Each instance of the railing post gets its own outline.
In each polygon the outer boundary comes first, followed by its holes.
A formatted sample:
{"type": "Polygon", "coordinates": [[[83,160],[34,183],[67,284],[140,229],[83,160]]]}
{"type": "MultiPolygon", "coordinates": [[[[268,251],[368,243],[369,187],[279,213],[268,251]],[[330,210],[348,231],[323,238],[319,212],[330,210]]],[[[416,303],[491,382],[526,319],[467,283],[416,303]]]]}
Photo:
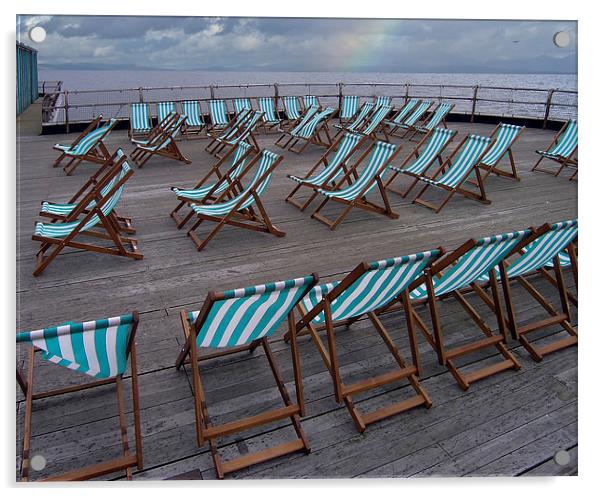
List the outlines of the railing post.
{"type": "Polygon", "coordinates": [[[138,88],[139,98],[139,103],[144,103],[143,90],[143,88],[141,87],[138,88]]]}
{"type": "Polygon", "coordinates": [[[69,116],[68,95],[68,91],[64,91],[64,100],[65,116],[65,120],[66,132],[68,135],[69,131],[69,116]]]}
{"type": "Polygon", "coordinates": [[[547,128],[547,123],[549,116],[551,108],[552,100],[555,89],[549,89],[548,92],[545,109],[542,128],[545,129],[547,128]]]}
{"type": "Polygon", "coordinates": [[[470,123],[474,123],[475,112],[476,110],[477,97],[478,93],[479,85],[475,85],[473,89],[472,105],[471,114],[471,118],[470,123]]]}
{"type": "Polygon", "coordinates": [[[277,107],[279,96],[279,94],[278,83],[274,83],[274,93],[275,103],[276,107],[277,107]]]}
{"type": "Polygon", "coordinates": [[[409,91],[410,85],[411,84],[407,83],[405,85],[406,88],[404,100],[404,104],[408,104],[407,103],[409,99],[409,91]]]}
{"type": "Polygon", "coordinates": [[[343,94],[343,84],[345,83],[339,82],[338,85],[339,89],[338,90],[338,106],[340,110],[342,108],[343,94]]]}
{"type": "Polygon", "coordinates": [[[214,89],[213,85],[210,85],[209,88],[210,93],[210,97],[213,101],[214,97],[214,89]]]}

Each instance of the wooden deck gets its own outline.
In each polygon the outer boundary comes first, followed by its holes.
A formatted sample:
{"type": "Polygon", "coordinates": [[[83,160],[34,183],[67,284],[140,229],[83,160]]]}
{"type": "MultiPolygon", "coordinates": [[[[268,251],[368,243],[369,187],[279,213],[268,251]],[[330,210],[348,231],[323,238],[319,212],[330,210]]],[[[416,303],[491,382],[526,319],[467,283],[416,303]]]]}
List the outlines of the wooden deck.
{"type": "MultiPolygon", "coordinates": [[[[17,143],[18,168],[17,219],[17,329],[24,330],[72,320],[103,318],[136,309],[141,312],[138,342],[143,431],[144,470],[134,474],[135,479],[211,479],[216,477],[206,445],[199,450],[195,442],[194,409],[189,371],[177,371],[173,366],[182,341],[178,311],[198,307],[209,290],[222,290],[318,272],[323,282],[340,276],[360,262],[405,254],[442,245],[451,250],[467,239],[565,219],[577,216],[577,182],[529,171],[536,157],[532,150],[545,148],[554,133],[529,128],[514,149],[522,179],[519,183],[491,176],[485,185],[492,204],[488,206],[456,196],[440,215],[392,194],[391,200],[400,217],[397,221],[356,209],[334,232],[282,200],[293,186],[286,173],[303,174],[323,151],[312,146],[301,157],[287,152],[266,194],[266,207],[275,225],[288,233],[283,239],[226,227],[201,254],[168,215],[176,201],[169,185],[193,186],[213,161],[203,150],[206,140],[191,140],[180,145],[193,162],[190,166],[154,157],[127,185],[119,211],[132,218],[145,259],[140,261],[76,251],[62,253],[38,279],[32,276],[37,245],[30,238],[41,200],[65,201],[97,167],[84,163],[71,178],[52,168],[54,142],[70,142],[74,136],[38,136],[23,132],[17,143]]],[[[424,369],[422,384],[433,400],[432,409],[414,409],[368,427],[364,435],[357,432],[347,410],[334,402],[332,382],[312,342],[306,337],[300,340],[307,410],[303,423],[313,451],[308,455],[292,455],[234,473],[230,478],[491,476],[577,474],[577,348],[565,349],[536,364],[521,347],[511,346],[522,365],[521,371],[507,371],[479,382],[463,393],[447,370],[437,364],[434,351],[419,337],[424,369]],[[570,451],[571,463],[559,467],[552,457],[561,448],[570,451]]],[[[46,469],[31,476],[35,478],[96,462],[119,453],[117,406],[112,389],[96,391],[36,402],[33,417],[32,455],[41,454],[47,459],[46,469]]],[[[227,421],[278,404],[279,397],[263,354],[259,349],[252,355],[244,354],[207,363],[203,367],[210,411],[215,421],[227,421]]],[[[364,320],[337,334],[343,377],[359,378],[383,371],[392,364],[381,340],[364,320]]],[[[223,446],[223,455],[242,454],[291,438],[292,428],[278,424],[231,436],[223,446]]],[[[449,300],[440,305],[447,342],[459,345],[480,333],[456,302],[449,300]]],[[[394,384],[362,395],[359,409],[375,409],[409,393],[407,387],[394,384]]],[[[38,388],[72,383],[74,374],[46,362],[37,368],[36,383],[38,388]]],[[[405,356],[409,355],[405,326],[399,313],[383,319],[405,356]]],[[[541,309],[527,294],[515,293],[520,321],[542,316],[541,309]]],[[[289,349],[278,335],[274,342],[275,353],[291,388],[292,373],[289,349]]],[[[123,147],[127,154],[132,148],[124,131],[111,134],[108,148],[123,147]]],[[[492,125],[452,124],[461,133],[490,134],[492,125]]],[[[491,355],[481,352],[464,361],[466,370],[486,364],[491,355]]],[[[17,453],[21,445],[23,406],[20,392],[17,397],[17,453]]],[[[279,153],[273,134],[259,137],[260,144],[279,153]]],[[[536,280],[535,285],[555,301],[549,284],[536,280]]],[[[540,332],[543,340],[558,330],[553,328],[540,332]]],[[[401,157],[411,148],[405,143],[401,157]]],[[[493,315],[483,310],[493,324],[493,315]]]]}

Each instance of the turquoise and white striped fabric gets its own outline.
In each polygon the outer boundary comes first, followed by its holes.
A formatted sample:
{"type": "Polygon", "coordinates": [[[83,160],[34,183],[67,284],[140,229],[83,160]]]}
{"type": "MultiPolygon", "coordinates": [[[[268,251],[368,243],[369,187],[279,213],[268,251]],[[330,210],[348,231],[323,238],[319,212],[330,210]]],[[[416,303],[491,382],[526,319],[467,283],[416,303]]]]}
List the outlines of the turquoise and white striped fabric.
{"type": "Polygon", "coordinates": [[[392,98],[388,96],[377,96],[374,103],[377,107],[384,106],[391,106],[391,104],[392,98]]]}
{"type": "MultiPolygon", "coordinates": [[[[66,237],[81,223],[77,219],[76,221],[56,223],[48,223],[38,222],[35,224],[34,235],[57,239],[66,237]]],[[[122,194],[125,184],[124,182],[115,192],[106,203],[103,204],[100,209],[104,216],[108,216],[113,210],[118,203],[122,194]]],[[[90,217],[80,231],[87,231],[91,229],[99,223],[100,219],[96,213],[90,217]]],[[[118,181],[120,181],[131,169],[127,161],[123,161],[118,181]]],[[[120,148],[117,153],[118,158],[123,157],[123,153],[120,148]]],[[[109,193],[108,189],[105,194],[109,193]]]]}
{"type": "Polygon", "coordinates": [[[397,172],[407,172],[418,175],[422,174],[431,164],[435,158],[439,155],[452,138],[453,134],[452,130],[441,128],[436,128],[431,135],[425,147],[417,158],[403,169],[393,166],[389,166],[390,169],[397,172]]]}
{"type": "Polygon", "coordinates": [[[156,139],[152,143],[144,144],[137,143],[137,147],[152,152],[164,149],[171,143],[173,139],[177,137],[181,130],[181,128],[184,123],[186,116],[180,115],[177,120],[171,123],[163,132],[169,136],[166,140],[160,141],[164,136],[161,134],[157,135],[156,139]]]}
{"type": "Polygon", "coordinates": [[[322,123],[332,114],[335,112],[335,109],[329,107],[315,114],[313,118],[304,126],[297,132],[290,132],[294,137],[308,139],[312,137],[318,126],[322,123]]]}
{"type": "Polygon", "coordinates": [[[300,118],[301,114],[298,97],[296,96],[284,96],[283,99],[285,111],[287,119],[291,121],[295,121],[300,118]]]}
{"type": "Polygon", "coordinates": [[[167,117],[171,114],[176,112],[175,102],[157,102],[157,112],[158,122],[160,123],[167,117]]]}
{"type": "Polygon", "coordinates": [[[231,139],[227,140],[221,140],[230,145],[234,145],[247,139],[247,138],[251,133],[254,129],[262,115],[262,111],[250,111],[254,114],[250,118],[243,123],[243,127],[238,135],[231,139]]]}
{"type": "Polygon", "coordinates": [[[235,117],[231,123],[225,128],[220,132],[219,139],[223,141],[231,139],[240,131],[240,127],[248,117],[251,112],[253,112],[251,109],[243,108],[235,117]]]}
{"type": "Polygon", "coordinates": [[[578,143],[578,130],[577,121],[573,119],[570,119],[566,128],[562,135],[560,137],[556,145],[548,151],[542,151],[538,150],[537,153],[550,158],[569,158],[576,148],[578,143]]]}
{"type": "Polygon", "coordinates": [[[134,322],[133,314],[126,314],[121,316],[98,320],[76,323],[69,322],[58,326],[29,331],[20,332],[16,336],[16,343],[29,343],[41,351],[44,359],[66,368],[100,379],[113,378],[121,375],[126,371],[128,356],[128,345],[134,322]]]}
{"type": "Polygon", "coordinates": [[[458,155],[449,168],[446,173],[437,179],[432,179],[420,176],[420,180],[436,186],[445,186],[450,188],[454,188],[460,184],[464,179],[466,175],[477,163],[480,157],[491,142],[491,138],[474,135],[469,135],[466,141],[458,155]]]}
{"type": "MultiPolygon", "coordinates": [[[[459,258],[455,264],[445,270],[441,276],[433,276],[433,284],[435,296],[441,296],[463,288],[478,280],[496,266],[522,241],[531,234],[530,230],[520,231],[482,238],[476,242],[475,246],[459,258]]],[[[422,299],[427,297],[427,285],[423,284],[410,293],[411,299],[422,299]]]]}
{"type": "Polygon", "coordinates": [[[481,161],[482,164],[492,167],[507,153],[512,142],[521,131],[522,127],[513,125],[501,123],[494,138],[496,140],[493,145],[486,154],[481,161]]]}
{"type": "MultiPolygon", "coordinates": [[[[252,146],[242,140],[241,142],[239,142],[233,155],[230,165],[230,169],[236,166],[236,168],[229,174],[230,179],[234,180],[238,178],[244,169],[247,162],[247,158],[241,159],[248,151],[252,146]]],[[[186,190],[173,187],[172,190],[178,197],[195,200],[200,200],[204,198],[214,186],[214,184],[209,185],[205,185],[199,188],[186,190]]],[[[218,196],[230,186],[229,182],[223,180],[213,193],[214,196],[218,196]]]]}
{"type": "Polygon", "coordinates": [[[312,119],[319,110],[319,106],[311,106],[303,115],[303,116],[297,125],[291,130],[290,134],[294,136],[312,119]]]}
{"type": "Polygon", "coordinates": [[[353,95],[343,95],[340,112],[340,119],[349,119],[353,117],[357,111],[359,104],[359,96],[353,95]]]}
{"type": "Polygon", "coordinates": [[[305,108],[308,108],[315,105],[319,107],[319,103],[317,97],[313,95],[305,95],[304,97],[303,95],[303,100],[305,108]]]}
{"type": "MultiPolygon", "coordinates": [[[[280,326],[314,281],[313,275],[299,278],[226,291],[223,298],[213,302],[208,314],[197,333],[196,344],[202,348],[222,348],[240,346],[262,338],[269,338],[280,326]]],[[[190,323],[194,324],[200,312],[194,311],[187,314],[190,323]]]]}
{"type": "Polygon", "coordinates": [[[187,126],[192,127],[203,127],[204,125],[200,102],[196,101],[182,101],[182,114],[187,117],[187,126]]]}
{"type": "MultiPolygon", "coordinates": [[[[553,266],[553,260],[556,255],[563,255],[570,260],[567,253],[563,250],[577,237],[578,231],[578,220],[574,219],[553,224],[548,231],[539,236],[532,242],[524,248],[524,252],[505,269],[509,278],[513,278],[530,273],[546,266],[553,266]]],[[[485,274],[480,278],[483,282],[489,280],[488,274],[485,274]]],[[[499,269],[496,269],[496,273],[499,279],[499,269]]]]}
{"type": "Polygon", "coordinates": [[[149,105],[146,103],[131,103],[131,127],[133,131],[138,132],[147,132],[151,130],[151,122],[149,109],[149,105]]]}
{"type": "MultiPolygon", "coordinates": [[[[366,117],[374,108],[375,104],[371,102],[364,102],[359,112],[353,122],[349,124],[346,128],[347,129],[352,132],[357,132],[357,128],[361,127],[366,117]]],[[[335,126],[341,128],[341,126],[335,126]]]]}
{"type": "Polygon", "coordinates": [[[440,103],[436,110],[430,117],[428,122],[423,126],[418,126],[417,129],[422,132],[426,132],[430,131],[438,126],[452,109],[454,105],[449,103],[440,103]]]}
{"type": "MultiPolygon", "coordinates": [[[[560,265],[562,267],[570,267],[571,265],[571,260],[569,255],[567,251],[563,251],[558,254],[560,265]]],[[[553,268],[554,264],[553,259],[545,264],[546,269],[547,268],[553,268]]]]}
{"type": "Polygon", "coordinates": [[[330,179],[332,182],[343,173],[343,168],[340,166],[354,147],[361,141],[362,136],[351,133],[346,133],[340,142],[335,154],[324,169],[318,174],[309,178],[301,178],[294,176],[290,176],[291,179],[297,182],[319,186],[323,185],[326,180],[332,175],[330,179]]]}
{"type": "Polygon", "coordinates": [[[382,105],[377,107],[376,111],[372,114],[369,122],[365,128],[361,130],[361,133],[366,136],[374,132],[384,119],[388,115],[392,108],[391,106],[386,105],[382,105]]]}
{"type": "MultiPolygon", "coordinates": [[[[254,177],[243,190],[240,195],[227,201],[218,204],[204,205],[191,204],[191,208],[198,214],[214,217],[220,217],[226,215],[236,207],[242,197],[246,195],[254,189],[257,195],[261,196],[269,184],[273,173],[271,173],[261,180],[262,176],[269,170],[279,157],[278,155],[268,150],[263,150],[261,154],[254,177]]],[[[247,208],[256,202],[253,195],[249,195],[238,208],[239,211],[247,208]]]]}
{"type": "Polygon", "coordinates": [[[432,102],[428,100],[422,100],[415,109],[413,113],[402,123],[399,125],[403,128],[409,128],[410,126],[414,126],[417,121],[421,118],[430,106],[431,106],[432,102]]]}
{"type": "Polygon", "coordinates": [[[235,111],[237,113],[241,112],[244,109],[250,110],[252,109],[251,102],[249,98],[237,98],[233,100],[235,111]]]}
{"type": "Polygon", "coordinates": [[[225,101],[220,99],[221,100],[209,100],[209,109],[210,113],[211,121],[214,127],[218,127],[227,125],[229,121],[228,114],[226,106],[225,101]]]}
{"type": "MultiPolygon", "coordinates": [[[[331,302],[332,321],[336,322],[359,316],[383,308],[396,298],[413,282],[422,275],[423,269],[440,255],[439,249],[414,254],[370,263],[368,270],[359,276],[353,283],[331,302]]],[[[306,314],[318,305],[327,294],[340,284],[340,281],[313,287],[300,303],[306,314]]],[[[325,320],[324,312],[320,312],[311,321],[315,324],[323,324],[325,320]]]]}
{"type": "MultiPolygon", "coordinates": [[[[374,146],[367,165],[364,167],[359,176],[353,184],[341,190],[331,191],[319,188],[316,190],[326,196],[345,200],[352,201],[361,194],[367,194],[377,185],[375,178],[378,172],[395,151],[396,147],[394,144],[378,141],[374,145],[374,146]],[[368,189],[364,191],[367,185],[370,185],[368,189]]],[[[387,167],[381,172],[381,176],[386,175],[387,167]]]]}
{"type": "Polygon", "coordinates": [[[76,157],[85,155],[98,144],[101,140],[105,138],[110,129],[114,126],[116,119],[110,119],[106,124],[95,129],[90,132],[80,140],[77,144],[72,147],[69,145],[64,145],[56,144],[54,147],[62,150],[65,154],[76,157]]]}
{"type": "Polygon", "coordinates": [[[408,101],[390,121],[385,121],[390,125],[398,125],[402,123],[407,115],[415,108],[419,101],[418,99],[413,98],[408,101]]]}
{"type": "Polygon", "coordinates": [[[264,97],[258,99],[258,103],[260,108],[260,111],[264,113],[262,119],[266,124],[275,124],[280,122],[279,118],[276,111],[275,99],[271,97],[264,97]]]}

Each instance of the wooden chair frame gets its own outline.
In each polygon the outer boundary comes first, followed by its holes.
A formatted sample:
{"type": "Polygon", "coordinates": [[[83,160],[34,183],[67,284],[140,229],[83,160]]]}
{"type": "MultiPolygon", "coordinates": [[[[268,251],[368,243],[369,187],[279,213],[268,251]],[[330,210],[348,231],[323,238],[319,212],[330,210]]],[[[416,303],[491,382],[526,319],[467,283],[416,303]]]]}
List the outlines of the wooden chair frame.
{"type": "Polygon", "coordinates": [[[251,118],[254,113],[254,111],[250,109],[243,109],[238,113],[234,114],[226,126],[220,130],[219,134],[214,134],[210,135],[211,140],[205,148],[205,151],[215,156],[222,147],[222,140],[225,138],[232,139],[241,134],[244,124],[251,118]]]}
{"type": "Polygon", "coordinates": [[[290,129],[294,128],[301,118],[304,112],[300,101],[298,96],[290,96],[279,96],[282,102],[282,107],[285,115],[285,119],[281,121],[280,127],[280,131],[290,130],[290,129]],[[291,117],[288,113],[287,108],[285,102],[285,98],[289,97],[296,98],[297,100],[299,112],[299,117],[296,119],[291,119],[291,117]]]}
{"type": "MultiPolygon", "coordinates": [[[[401,150],[401,146],[398,146],[388,160],[379,168],[372,181],[368,183],[352,201],[335,197],[326,197],[312,214],[311,217],[327,225],[331,230],[335,230],[340,223],[351,211],[355,207],[368,211],[381,214],[393,219],[399,218],[399,214],[393,211],[381,176],[387,169],[390,163],[394,160],[401,150]],[[329,200],[344,204],[345,208],[333,222],[319,212],[325,207],[329,200]],[[376,182],[380,194],[383,202],[383,206],[378,205],[364,197],[367,192],[372,186],[372,182],[376,182]]],[[[335,185],[332,189],[337,190],[350,181],[352,177],[357,177],[357,173],[358,167],[372,150],[374,148],[369,146],[335,185]]]]}
{"type": "Polygon", "coordinates": [[[435,114],[443,103],[444,102],[440,102],[434,109],[428,111],[428,117],[426,114],[422,120],[424,125],[425,126],[418,126],[416,123],[410,126],[410,128],[413,132],[407,139],[411,141],[415,141],[415,137],[426,134],[427,135],[431,133],[434,129],[440,125],[444,128],[448,129],[447,123],[446,121],[447,117],[455,107],[455,103],[452,103],[448,110],[443,116],[439,122],[429,130],[425,130],[424,127],[429,124],[431,119],[435,114]]]}
{"type": "Polygon", "coordinates": [[[361,130],[365,128],[372,118],[373,114],[377,111],[378,107],[372,102],[364,101],[358,108],[355,114],[344,124],[334,125],[338,130],[334,137],[337,138],[341,134],[348,132],[356,134],[360,134],[361,130]],[[373,105],[362,118],[361,114],[362,110],[366,104],[373,105]],[[353,128],[349,128],[351,124],[356,124],[353,128]]]}
{"type": "Polygon", "coordinates": [[[340,125],[343,126],[348,123],[352,121],[361,106],[361,100],[359,96],[357,95],[342,95],[341,101],[341,105],[343,101],[343,98],[347,96],[348,97],[356,96],[357,98],[357,106],[355,110],[351,116],[347,117],[346,118],[342,117],[342,106],[337,113],[338,120],[340,125]]]}
{"type": "MultiPolygon", "coordinates": [[[[493,145],[493,140],[483,151],[473,165],[462,177],[455,187],[451,187],[441,184],[426,183],[412,202],[426,207],[432,209],[435,213],[439,213],[452,197],[456,193],[488,205],[492,202],[487,198],[483,179],[478,164],[493,145]],[[438,205],[421,198],[430,186],[447,192],[443,199],[438,205]],[[461,187],[467,181],[473,172],[475,173],[478,192],[471,191],[461,187]]],[[[451,154],[441,165],[429,179],[436,180],[436,178],[446,172],[446,169],[451,169],[453,166],[452,160],[459,152],[469,137],[468,134],[456,147],[451,154]]]]}
{"type": "Polygon", "coordinates": [[[230,121],[224,125],[215,123],[211,111],[211,107],[210,102],[213,100],[221,100],[224,102],[224,106],[226,114],[226,117],[231,119],[231,114],[228,108],[227,100],[222,98],[212,98],[207,102],[208,110],[209,122],[206,126],[207,132],[208,137],[215,137],[216,133],[220,133],[228,127],[230,121]]]}
{"type": "MultiPolygon", "coordinates": [[[[75,146],[86,136],[92,131],[99,127],[104,114],[100,114],[95,118],[90,123],[76,138],[69,146],[69,148],[73,148],[75,146]]],[[[52,148],[61,152],[61,155],[57,158],[53,164],[53,167],[57,167],[60,163],[66,156],[65,151],[55,146],[52,148]]]]}
{"type": "MultiPolygon", "coordinates": [[[[260,196],[254,187],[249,191],[239,196],[239,200],[236,204],[228,213],[223,216],[212,216],[196,213],[197,220],[188,231],[187,235],[191,237],[196,246],[198,251],[202,251],[209,242],[225,225],[229,225],[255,231],[268,233],[278,237],[284,237],[286,233],[278,229],[273,225],[261,200],[260,196]],[[197,235],[195,231],[205,220],[217,223],[211,231],[202,241],[197,235]],[[239,212],[240,207],[246,201],[249,196],[253,196],[258,212],[251,206],[239,212]]],[[[257,185],[261,184],[275,169],[284,158],[280,156],[257,181],[257,185]]],[[[238,178],[242,180],[261,158],[261,153],[258,153],[247,166],[238,178]]],[[[228,187],[214,202],[218,203],[226,198],[228,194],[236,191],[237,184],[235,183],[228,187]]]]}
{"type": "MultiPolygon", "coordinates": [[[[214,302],[225,298],[224,293],[210,292],[194,324],[190,324],[185,311],[181,311],[181,321],[186,342],[176,361],[177,370],[187,364],[191,364],[194,397],[195,401],[195,420],[197,440],[199,448],[208,440],[217,476],[222,480],[228,473],[294,452],[304,451],[307,455],[310,451],[309,443],[300,422],[300,417],[305,416],[305,408],[301,367],[297,346],[297,339],[293,311],[289,312],[287,320],[291,341],[291,350],[296,398],[295,404],[291,399],[267,338],[256,340],[248,344],[205,355],[199,356],[196,344],[196,337],[208,315],[214,302]],[[206,360],[244,351],[253,352],[259,345],[263,348],[280,394],[285,406],[256,415],[219,425],[213,425],[209,414],[200,372],[200,362],[206,360]],[[218,450],[217,439],[231,434],[281,420],[289,418],[296,433],[297,439],[252,453],[224,462],[218,450]]],[[[314,281],[300,298],[303,298],[319,278],[314,274],[314,281]]]]}
{"type": "Polygon", "coordinates": [[[311,144],[313,144],[317,146],[329,148],[333,142],[329,132],[329,128],[328,124],[334,113],[334,112],[322,118],[324,119],[319,123],[310,137],[306,138],[301,136],[295,135],[289,145],[287,149],[292,152],[298,154],[302,154],[305,149],[311,144]],[[295,146],[301,141],[304,142],[300,148],[295,149],[295,146]]]}
{"type": "MultiPolygon", "coordinates": [[[[207,126],[203,112],[201,102],[200,100],[186,100],[192,102],[196,102],[198,105],[199,113],[199,117],[201,121],[202,125],[198,126],[193,126],[186,120],[181,130],[181,134],[189,140],[189,137],[194,135],[198,138],[204,138],[201,133],[207,126]]],[[[180,102],[182,110],[181,115],[187,115],[184,111],[184,101],[180,102]]]]}
{"type": "Polygon", "coordinates": [[[152,117],[150,111],[150,104],[146,102],[135,102],[136,104],[141,105],[145,105],[147,109],[148,123],[150,127],[149,127],[148,131],[139,131],[133,129],[132,106],[130,105],[129,123],[130,125],[128,132],[128,138],[131,140],[136,137],[143,138],[147,137],[153,128],[152,121],[152,117]]]}
{"type": "MultiPolygon", "coordinates": [[[[512,150],[512,148],[524,131],[526,126],[522,126],[521,130],[516,135],[511,141],[507,148],[506,152],[499,157],[493,165],[489,166],[479,162],[479,167],[483,172],[482,180],[485,181],[488,177],[492,173],[500,177],[508,178],[519,182],[521,179],[518,174],[512,150]],[[510,172],[502,169],[498,167],[500,163],[507,154],[511,168],[510,172]]],[[[499,123],[492,132],[489,137],[494,139],[502,123],[499,123]]]]}
{"type": "Polygon", "coordinates": [[[306,104],[305,98],[310,96],[314,98],[315,98],[316,103],[321,109],[322,105],[318,96],[312,95],[301,95],[300,97],[300,101],[302,104],[304,110],[307,110],[312,105],[308,106],[306,104]]]}
{"type": "Polygon", "coordinates": [[[135,452],[131,453],[128,437],[123,384],[124,379],[122,375],[68,387],[53,389],[41,392],[34,392],[34,378],[35,354],[37,350],[31,345],[28,355],[28,366],[25,380],[17,367],[17,381],[25,397],[25,421],[23,439],[21,474],[21,480],[29,481],[29,470],[30,442],[32,431],[33,401],[39,399],[53,397],[112,384],[116,386],[121,441],[123,453],[121,457],[64,473],[44,480],[49,481],[81,481],[124,470],[128,480],[132,480],[132,467],[143,470],[142,440],[140,422],[140,408],[135,336],[139,319],[138,311],[134,311],[132,328],[127,346],[127,354],[130,359],[134,429],[135,452]]]}
{"type": "Polygon", "coordinates": [[[260,149],[253,132],[254,128],[261,125],[261,120],[263,115],[260,111],[251,110],[246,117],[244,117],[242,122],[239,123],[238,127],[234,133],[226,138],[217,137],[215,140],[216,145],[212,150],[208,151],[217,158],[221,158],[224,149],[235,148],[241,140],[245,141],[250,144],[253,149],[258,153],[260,149]],[[253,121],[257,112],[262,114],[254,123],[253,121]]]}
{"type": "MultiPolygon", "coordinates": [[[[576,178],[578,170],[578,162],[576,158],[578,150],[578,145],[568,157],[556,157],[541,155],[540,157],[530,171],[537,171],[547,173],[552,175],[558,178],[559,175],[565,167],[571,167],[575,168],[575,172],[570,176],[569,180],[573,180],[576,178]],[[555,171],[539,167],[539,165],[545,157],[560,164],[560,167],[555,171]]],[[[568,126],[570,121],[567,121],[556,134],[553,139],[553,140],[545,151],[547,152],[557,145],[564,132],[568,126]]]]}
{"type": "MultiPolygon", "coordinates": [[[[417,143],[412,151],[408,154],[399,167],[403,173],[412,177],[413,181],[411,185],[407,187],[405,191],[399,190],[391,186],[397,177],[401,172],[397,170],[393,170],[393,175],[386,181],[385,186],[386,189],[405,198],[410,192],[420,181],[418,178],[419,176],[411,172],[404,169],[411,160],[417,160],[420,156],[420,150],[427,142],[431,137],[431,133],[424,135],[421,140],[417,143]]],[[[441,167],[444,162],[442,154],[457,135],[457,131],[453,131],[453,133],[448,141],[440,151],[438,155],[434,156],[429,162],[424,171],[425,173],[431,167],[436,159],[441,167]]]]}
{"type": "Polygon", "coordinates": [[[37,264],[33,273],[36,277],[40,275],[57,255],[66,247],[131,258],[138,260],[142,259],[143,255],[138,248],[138,241],[133,238],[121,236],[119,232],[119,228],[111,217],[103,214],[101,208],[132,175],[134,171],[130,170],[113,186],[107,194],[97,200],[93,208],[87,210],[73,231],[63,238],[52,238],[33,234],[32,240],[41,242],[41,246],[36,255],[37,264]],[[79,234],[113,242],[113,246],[101,246],[77,241],[73,239],[79,234]],[[98,229],[81,230],[95,214],[101,219],[97,225],[98,229]],[[132,249],[125,248],[128,243],[132,249]],[[50,253],[46,254],[53,246],[54,248],[50,253]]]}
{"type": "Polygon", "coordinates": [[[272,100],[274,105],[274,113],[278,120],[279,121],[269,123],[264,120],[266,116],[265,111],[262,116],[258,127],[263,130],[265,135],[267,135],[269,131],[273,131],[274,130],[279,131],[281,122],[280,116],[280,112],[278,108],[278,99],[274,97],[259,97],[255,99],[257,107],[261,112],[261,107],[260,102],[261,98],[268,98],[272,100]]]}
{"type": "Polygon", "coordinates": [[[304,110],[302,114],[298,120],[292,125],[286,129],[281,129],[281,134],[274,144],[279,147],[286,150],[289,145],[294,139],[292,132],[300,125],[304,122],[304,125],[308,124],[315,115],[321,110],[318,106],[314,113],[307,118],[308,113],[310,109],[304,110]],[[280,143],[283,139],[287,139],[284,143],[280,143]],[[303,119],[307,119],[305,123],[303,119]]]}
{"type": "Polygon", "coordinates": [[[404,119],[403,121],[394,126],[383,126],[383,133],[388,137],[392,136],[403,139],[414,129],[413,126],[420,122],[422,122],[432,106],[434,102],[429,100],[419,100],[418,102],[410,112],[404,119]],[[430,104],[426,106],[410,126],[405,123],[409,117],[413,116],[421,105],[427,102],[430,104]],[[397,131],[401,129],[404,131],[397,131]]]}

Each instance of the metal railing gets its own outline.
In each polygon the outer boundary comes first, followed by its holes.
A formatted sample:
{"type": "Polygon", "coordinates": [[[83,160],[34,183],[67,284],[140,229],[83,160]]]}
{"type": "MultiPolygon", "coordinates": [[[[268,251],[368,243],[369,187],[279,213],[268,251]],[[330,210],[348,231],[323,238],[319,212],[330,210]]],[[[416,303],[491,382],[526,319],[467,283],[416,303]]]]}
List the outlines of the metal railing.
{"type": "MultiPolygon", "coordinates": [[[[343,95],[358,95],[362,100],[379,96],[391,96],[394,106],[399,106],[411,98],[431,99],[440,102],[450,102],[456,104],[453,113],[467,115],[471,122],[480,115],[534,119],[541,120],[545,129],[549,120],[562,120],[577,116],[578,94],[577,90],[491,86],[374,83],[273,83],[267,84],[148,87],[106,90],[56,91],[45,95],[43,111],[43,125],[65,125],[68,131],[70,123],[89,122],[99,114],[119,119],[129,119],[130,103],[139,102],[155,103],[165,101],[198,100],[202,103],[217,98],[229,101],[241,97],[255,98],[265,96],[279,97],[310,94],[319,97],[323,105],[339,107],[343,95]]],[[[208,112],[206,104],[202,111],[208,112]]]]}
{"type": "Polygon", "coordinates": [[[62,87],[62,81],[42,81],[38,83],[38,93],[40,97],[46,94],[53,93],[57,93],[61,91],[62,87]]]}

